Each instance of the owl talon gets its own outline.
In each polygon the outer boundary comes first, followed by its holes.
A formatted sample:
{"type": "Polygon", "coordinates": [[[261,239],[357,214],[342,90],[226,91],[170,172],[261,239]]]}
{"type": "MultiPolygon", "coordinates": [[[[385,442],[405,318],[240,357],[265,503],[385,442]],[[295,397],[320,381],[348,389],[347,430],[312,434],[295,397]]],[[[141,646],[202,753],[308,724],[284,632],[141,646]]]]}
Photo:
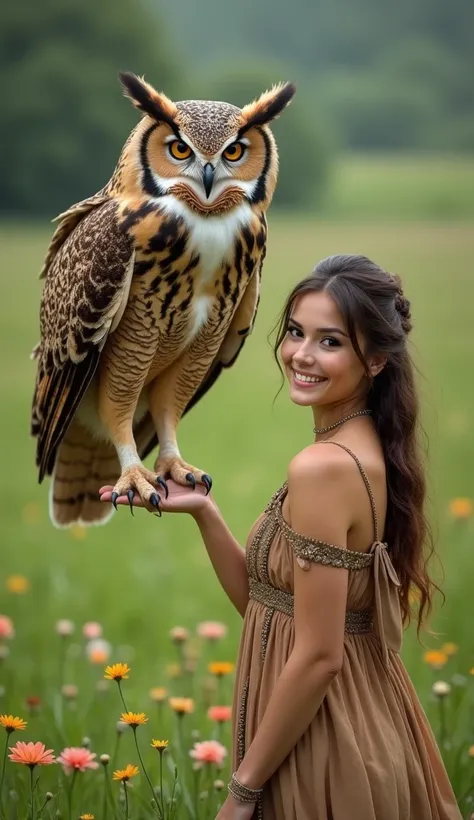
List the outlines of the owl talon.
{"type": "Polygon", "coordinates": [[[133,506],[133,502],[134,496],[135,494],[133,489],[130,489],[127,493],[131,514],[134,516],[133,506]]]}
{"type": "Polygon", "coordinates": [[[167,484],[165,480],[159,476],[157,476],[156,479],[156,483],[160,485],[163,489],[165,494],[165,498],[167,499],[169,494],[169,492],[167,484]]]}
{"type": "Polygon", "coordinates": [[[205,485],[206,489],[206,495],[208,495],[212,487],[212,479],[209,475],[205,474],[203,474],[201,478],[202,483],[205,485]]]}
{"type": "Polygon", "coordinates": [[[194,490],[196,485],[196,481],[192,473],[188,472],[185,477],[187,482],[188,481],[191,485],[193,490],[194,490]]]}
{"type": "Polygon", "coordinates": [[[156,513],[160,518],[162,514],[160,508],[160,503],[158,495],[154,493],[149,497],[149,502],[154,506],[155,506],[158,512],[156,513]]]}
{"type": "Polygon", "coordinates": [[[116,503],[119,496],[119,493],[118,493],[114,491],[111,496],[111,502],[115,508],[117,510],[118,510],[117,503],[116,503]]]}

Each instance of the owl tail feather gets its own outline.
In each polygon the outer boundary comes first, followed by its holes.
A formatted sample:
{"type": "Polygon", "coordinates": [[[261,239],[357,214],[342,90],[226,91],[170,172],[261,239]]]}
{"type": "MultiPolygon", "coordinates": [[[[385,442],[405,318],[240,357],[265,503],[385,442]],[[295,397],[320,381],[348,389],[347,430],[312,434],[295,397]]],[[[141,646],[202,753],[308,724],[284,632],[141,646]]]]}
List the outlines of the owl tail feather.
{"type": "Polygon", "coordinates": [[[108,484],[115,484],[120,475],[120,467],[115,449],[111,443],[94,440],[90,433],[77,421],[73,421],[59,447],[51,483],[50,502],[50,517],[55,526],[63,528],[76,524],[87,526],[106,523],[114,513],[113,506],[99,501],[99,487],[108,484]]]}

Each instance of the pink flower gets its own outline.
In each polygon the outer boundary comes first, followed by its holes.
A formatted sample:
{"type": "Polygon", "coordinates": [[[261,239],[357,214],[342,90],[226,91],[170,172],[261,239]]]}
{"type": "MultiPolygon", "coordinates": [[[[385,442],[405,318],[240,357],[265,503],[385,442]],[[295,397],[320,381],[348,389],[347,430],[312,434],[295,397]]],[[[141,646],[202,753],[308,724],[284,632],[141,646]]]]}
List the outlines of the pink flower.
{"type": "Polygon", "coordinates": [[[189,753],[196,763],[199,768],[206,764],[216,764],[220,767],[223,763],[223,761],[227,754],[227,750],[222,744],[215,740],[210,741],[196,742],[193,748],[189,753]]]}
{"type": "Polygon", "coordinates": [[[217,706],[211,706],[208,710],[208,717],[212,720],[218,722],[225,722],[231,719],[231,706],[221,706],[215,705],[217,706]]]}
{"type": "Polygon", "coordinates": [[[35,743],[31,742],[26,743],[19,740],[14,747],[10,747],[11,753],[8,758],[14,762],[23,764],[33,768],[37,765],[47,765],[54,762],[54,755],[53,750],[47,750],[42,742],[35,743]]]}
{"type": "Polygon", "coordinates": [[[86,622],[83,626],[82,632],[84,637],[89,640],[93,640],[101,637],[103,630],[101,625],[97,622],[86,622]]]}
{"type": "Polygon", "coordinates": [[[221,622],[205,621],[197,625],[197,634],[201,637],[212,641],[220,639],[227,635],[227,626],[221,622]]]}
{"type": "Polygon", "coordinates": [[[70,774],[73,770],[78,770],[82,772],[88,769],[97,769],[100,765],[94,761],[96,754],[83,747],[66,747],[61,753],[57,760],[63,767],[66,774],[70,774]]]}
{"type": "Polygon", "coordinates": [[[15,634],[13,623],[9,617],[4,615],[0,615],[0,638],[7,639],[13,638],[15,634]]]}

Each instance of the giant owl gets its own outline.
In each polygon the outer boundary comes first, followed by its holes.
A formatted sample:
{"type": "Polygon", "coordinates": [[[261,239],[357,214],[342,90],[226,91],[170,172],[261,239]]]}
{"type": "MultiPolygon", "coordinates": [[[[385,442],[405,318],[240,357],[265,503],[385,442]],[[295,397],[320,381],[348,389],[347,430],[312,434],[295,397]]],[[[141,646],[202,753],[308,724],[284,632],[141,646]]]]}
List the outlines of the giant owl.
{"type": "Polygon", "coordinates": [[[99,501],[99,488],[106,484],[114,485],[113,504],[118,495],[139,495],[149,508],[160,509],[160,492],[167,492],[166,479],[194,487],[199,481],[209,490],[212,482],[206,472],[187,463],[178,449],[177,430],[181,418],[213,385],[223,369],[233,364],[253,326],[259,300],[260,280],[266,245],[266,212],[274,193],[278,170],[277,146],[268,124],[284,110],[296,90],[291,83],[277,85],[242,109],[221,101],[173,101],[133,74],[120,74],[125,93],[144,115],[127,139],[112,177],[101,191],[60,214],[41,275],[45,278],[40,310],[40,342],[32,353],[38,364],[32,411],[32,435],[37,438],[36,462],[40,480],[51,474],[50,515],[56,526],[105,522],[114,508],[99,501]],[[153,472],[145,468],[142,461],[158,443],[159,449],[153,472]]]}

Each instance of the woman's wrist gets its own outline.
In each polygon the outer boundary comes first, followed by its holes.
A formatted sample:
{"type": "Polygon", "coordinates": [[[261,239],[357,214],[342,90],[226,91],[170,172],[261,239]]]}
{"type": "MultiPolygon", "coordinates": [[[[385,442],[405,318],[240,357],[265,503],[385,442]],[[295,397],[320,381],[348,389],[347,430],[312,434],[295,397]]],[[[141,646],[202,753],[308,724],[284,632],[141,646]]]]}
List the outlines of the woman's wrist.
{"type": "Polygon", "coordinates": [[[206,525],[208,521],[212,521],[215,516],[220,514],[216,504],[210,496],[208,496],[203,499],[203,504],[196,510],[191,513],[194,519],[200,528],[206,525]]]}

